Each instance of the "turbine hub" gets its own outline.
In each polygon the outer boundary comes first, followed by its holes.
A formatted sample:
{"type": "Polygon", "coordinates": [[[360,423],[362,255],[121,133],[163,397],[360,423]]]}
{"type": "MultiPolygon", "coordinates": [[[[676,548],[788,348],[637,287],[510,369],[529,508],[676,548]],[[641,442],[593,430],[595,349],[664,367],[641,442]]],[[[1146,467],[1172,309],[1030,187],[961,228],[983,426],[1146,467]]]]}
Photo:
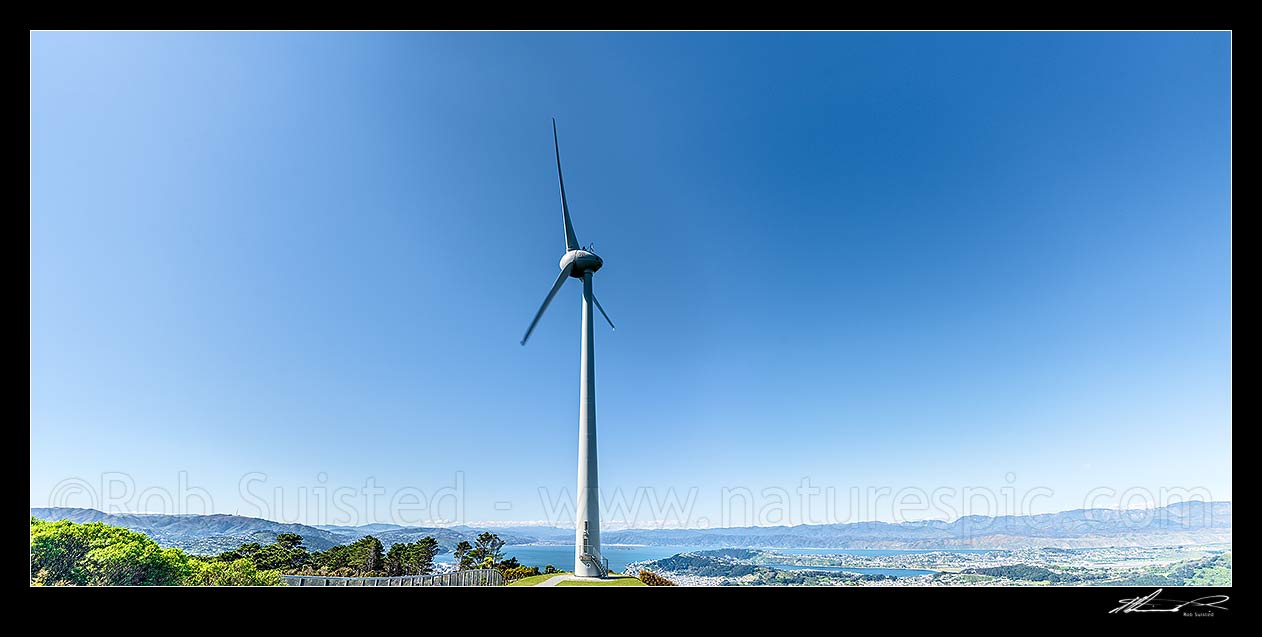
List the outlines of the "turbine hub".
{"type": "Polygon", "coordinates": [[[569,264],[573,263],[573,268],[570,274],[571,277],[582,279],[585,272],[595,272],[601,268],[603,264],[603,260],[597,255],[591,252],[584,250],[570,250],[564,255],[559,264],[560,269],[565,269],[569,264]]]}

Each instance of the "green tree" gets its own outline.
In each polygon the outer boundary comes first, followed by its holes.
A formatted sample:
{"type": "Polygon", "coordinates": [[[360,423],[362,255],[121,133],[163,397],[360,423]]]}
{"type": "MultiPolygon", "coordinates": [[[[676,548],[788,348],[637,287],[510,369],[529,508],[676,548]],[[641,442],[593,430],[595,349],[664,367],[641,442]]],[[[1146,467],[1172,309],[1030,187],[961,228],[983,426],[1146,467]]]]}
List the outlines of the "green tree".
{"type": "Polygon", "coordinates": [[[214,558],[220,561],[233,561],[243,558],[248,558],[252,559],[264,548],[259,544],[255,542],[243,544],[236,549],[229,550],[214,558]]]}
{"type": "Polygon", "coordinates": [[[256,567],[261,570],[273,570],[292,571],[302,568],[310,559],[310,555],[302,544],[302,537],[295,534],[281,534],[277,542],[263,547],[258,552],[251,556],[256,567]]]}
{"type": "Polygon", "coordinates": [[[455,547],[454,554],[459,570],[468,570],[473,568],[473,559],[470,553],[473,548],[469,542],[461,540],[455,547]]]}
{"type": "MultiPolygon", "coordinates": [[[[240,557],[233,560],[191,558],[178,549],[163,548],[143,534],[101,523],[75,524],[67,521],[47,522],[31,518],[31,551],[32,585],[281,585],[279,572],[258,569],[252,558],[240,557]]],[[[253,554],[268,548],[253,544],[238,549],[253,554]]]]}
{"type": "Polygon", "coordinates": [[[387,574],[391,576],[412,575],[425,575],[431,573],[433,569],[433,560],[438,551],[438,542],[432,537],[426,537],[413,543],[399,543],[392,545],[385,558],[385,567],[387,574]]]}
{"type": "Polygon", "coordinates": [[[502,574],[506,582],[514,581],[521,578],[540,575],[539,567],[531,567],[518,565],[511,568],[501,569],[502,574]]]}
{"type": "Polygon", "coordinates": [[[368,536],[356,543],[360,545],[356,553],[356,564],[366,572],[374,572],[384,570],[384,548],[382,543],[376,538],[372,536],[368,536]]]}
{"type": "Polygon", "coordinates": [[[190,572],[189,557],[177,549],[164,549],[144,534],[99,523],[75,524],[68,521],[46,522],[31,517],[31,581],[37,585],[179,585],[190,572]]]}
{"type": "Polygon", "coordinates": [[[303,544],[302,536],[290,533],[283,533],[278,535],[275,543],[264,546],[257,543],[246,543],[237,548],[220,554],[214,559],[221,562],[234,562],[240,559],[250,559],[258,570],[278,570],[284,572],[297,572],[310,563],[312,557],[303,544]]]}
{"type": "Polygon", "coordinates": [[[234,561],[223,561],[219,560],[207,561],[194,558],[189,560],[191,574],[184,580],[185,585],[204,586],[276,586],[284,584],[278,571],[259,570],[253,561],[247,558],[241,558],[234,561]]]}
{"type": "Polygon", "coordinates": [[[505,543],[499,536],[488,531],[480,534],[476,539],[474,545],[470,554],[474,562],[480,564],[484,563],[489,559],[491,564],[497,563],[503,560],[502,549],[505,543]]]}
{"type": "Polygon", "coordinates": [[[363,576],[376,576],[384,573],[385,559],[383,546],[379,539],[369,535],[347,545],[336,546],[312,556],[312,560],[322,574],[363,576]]]}
{"type": "Polygon", "coordinates": [[[275,544],[279,545],[287,550],[304,549],[303,545],[304,539],[301,535],[293,533],[282,533],[277,535],[275,544]]]}

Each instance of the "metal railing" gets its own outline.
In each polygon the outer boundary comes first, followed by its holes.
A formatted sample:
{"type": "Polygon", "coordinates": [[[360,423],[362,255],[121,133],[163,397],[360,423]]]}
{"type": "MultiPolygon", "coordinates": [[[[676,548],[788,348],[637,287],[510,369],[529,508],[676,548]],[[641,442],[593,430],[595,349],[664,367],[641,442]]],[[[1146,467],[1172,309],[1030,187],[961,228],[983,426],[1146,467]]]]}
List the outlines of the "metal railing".
{"type": "Polygon", "coordinates": [[[283,580],[287,586],[340,586],[344,587],[379,586],[500,586],[504,584],[503,575],[496,569],[474,569],[436,575],[381,577],[336,577],[312,575],[281,575],[283,580]]]}
{"type": "Polygon", "coordinates": [[[601,577],[607,577],[609,572],[608,559],[600,555],[594,553],[591,545],[584,543],[581,555],[581,559],[585,562],[592,564],[598,571],[601,577]]]}

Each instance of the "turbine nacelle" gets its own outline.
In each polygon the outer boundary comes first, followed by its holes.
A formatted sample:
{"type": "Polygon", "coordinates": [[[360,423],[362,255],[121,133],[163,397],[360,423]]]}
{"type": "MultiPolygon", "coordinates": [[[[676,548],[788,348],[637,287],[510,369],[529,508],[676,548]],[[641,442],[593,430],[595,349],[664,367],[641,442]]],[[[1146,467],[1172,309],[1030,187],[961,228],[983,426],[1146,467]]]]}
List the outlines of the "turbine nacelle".
{"type": "Polygon", "coordinates": [[[599,256],[586,250],[579,249],[567,251],[560,261],[559,266],[563,271],[569,268],[569,276],[575,278],[582,279],[585,272],[596,272],[603,266],[603,260],[599,256]]]}

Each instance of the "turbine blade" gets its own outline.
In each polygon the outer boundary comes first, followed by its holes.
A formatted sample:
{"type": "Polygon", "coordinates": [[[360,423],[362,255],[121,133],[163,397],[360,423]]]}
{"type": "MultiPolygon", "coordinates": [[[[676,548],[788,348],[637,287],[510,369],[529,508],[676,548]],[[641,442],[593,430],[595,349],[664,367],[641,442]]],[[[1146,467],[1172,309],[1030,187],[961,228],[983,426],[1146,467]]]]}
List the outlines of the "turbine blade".
{"type": "Polygon", "coordinates": [[[569,275],[573,267],[572,263],[561,271],[550,291],[538,311],[521,341],[521,345],[525,345],[528,339],[550,303],[558,292],[565,280],[569,275]]]}
{"type": "Polygon", "coordinates": [[[558,171],[558,177],[563,207],[563,215],[566,249],[567,251],[579,249],[579,244],[574,231],[568,210],[568,205],[563,180],[559,150],[559,143],[557,137],[557,129],[555,119],[553,117],[554,139],[554,146],[558,171]]]}
{"type": "Polygon", "coordinates": [[[593,292],[592,299],[596,306],[614,331],[616,331],[616,328],[611,320],[608,315],[603,308],[597,298],[593,292]]]}

